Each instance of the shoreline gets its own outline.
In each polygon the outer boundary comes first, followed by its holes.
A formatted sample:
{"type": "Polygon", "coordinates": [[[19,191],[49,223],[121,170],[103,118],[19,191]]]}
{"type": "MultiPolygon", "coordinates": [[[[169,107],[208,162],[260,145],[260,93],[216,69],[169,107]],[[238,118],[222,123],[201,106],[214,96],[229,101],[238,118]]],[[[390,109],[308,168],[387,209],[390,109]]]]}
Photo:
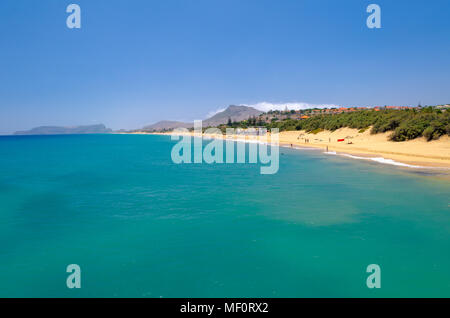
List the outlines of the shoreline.
{"type": "Polygon", "coordinates": [[[335,152],[339,155],[348,155],[360,157],[354,159],[373,159],[382,158],[386,160],[391,160],[406,166],[409,165],[413,168],[426,168],[439,169],[445,171],[450,169],[450,138],[447,136],[443,136],[438,140],[426,141],[423,137],[408,141],[400,142],[389,141],[388,138],[391,132],[383,133],[372,135],[369,128],[362,133],[356,129],[342,128],[333,132],[327,131],[320,132],[316,134],[308,134],[303,131],[294,132],[290,131],[280,133],[280,143],[287,143],[296,146],[300,146],[327,149],[328,147],[328,152],[335,152]],[[345,141],[338,142],[339,138],[345,141]],[[307,139],[307,144],[303,141],[307,139]]]}
{"type": "MultiPolygon", "coordinates": [[[[430,169],[450,174],[450,138],[447,136],[442,136],[439,140],[427,141],[423,138],[418,138],[413,140],[401,142],[395,142],[387,140],[390,133],[383,133],[371,135],[369,129],[363,132],[354,129],[346,128],[342,128],[333,132],[327,131],[323,131],[316,134],[309,134],[304,131],[284,131],[279,133],[279,146],[294,149],[312,149],[323,150],[326,154],[344,156],[354,159],[375,161],[381,164],[387,164],[414,169],[430,169]]],[[[256,136],[232,135],[232,140],[248,142],[267,142],[266,137],[256,136]]],[[[173,135],[172,131],[163,133],[159,132],[136,132],[124,134],[134,134],[173,135]]],[[[226,139],[226,135],[206,134],[203,133],[202,137],[220,139],[226,139]]],[[[195,136],[194,132],[189,132],[189,136],[195,136]]],[[[268,133],[268,139],[270,143],[270,133],[268,133]]],[[[184,135],[184,133],[178,133],[178,135],[184,135]]]]}

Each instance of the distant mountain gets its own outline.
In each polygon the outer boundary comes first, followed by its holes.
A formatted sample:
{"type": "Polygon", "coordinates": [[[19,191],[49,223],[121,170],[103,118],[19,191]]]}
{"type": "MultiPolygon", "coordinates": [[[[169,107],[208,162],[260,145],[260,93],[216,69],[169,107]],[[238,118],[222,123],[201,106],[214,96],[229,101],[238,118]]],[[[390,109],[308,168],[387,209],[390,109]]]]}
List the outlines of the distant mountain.
{"type": "MultiPolygon", "coordinates": [[[[258,116],[264,112],[262,112],[251,107],[230,105],[227,109],[223,111],[218,113],[211,117],[203,121],[203,127],[207,127],[209,126],[214,127],[223,124],[227,124],[230,117],[232,121],[240,121],[245,120],[253,116],[258,116]]],[[[174,121],[161,121],[151,125],[146,126],[141,130],[146,131],[152,131],[171,130],[177,128],[192,128],[194,123],[189,123],[174,121]]]]}
{"type": "Polygon", "coordinates": [[[227,124],[229,119],[234,122],[238,122],[243,120],[247,120],[249,118],[253,116],[258,116],[263,113],[263,112],[251,107],[245,106],[240,106],[230,105],[227,109],[215,115],[210,118],[203,121],[203,127],[212,126],[217,126],[221,124],[227,124]]]}
{"type": "Polygon", "coordinates": [[[193,127],[193,123],[187,123],[176,121],[159,121],[157,123],[143,127],[142,131],[152,131],[171,130],[177,128],[191,128],[193,127]]]}
{"type": "Polygon", "coordinates": [[[102,124],[98,124],[96,125],[77,126],[69,127],[45,126],[37,127],[27,131],[18,131],[13,134],[15,135],[51,135],[82,134],[98,134],[109,133],[113,131],[107,128],[102,124]]]}

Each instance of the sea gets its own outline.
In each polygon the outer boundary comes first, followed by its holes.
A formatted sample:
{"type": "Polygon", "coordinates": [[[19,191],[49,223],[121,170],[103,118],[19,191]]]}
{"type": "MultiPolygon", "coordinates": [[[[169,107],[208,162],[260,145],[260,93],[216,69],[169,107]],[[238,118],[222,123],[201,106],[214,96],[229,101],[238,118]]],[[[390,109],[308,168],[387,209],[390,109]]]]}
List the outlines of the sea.
{"type": "Polygon", "coordinates": [[[450,181],[439,172],[392,164],[378,160],[363,160],[327,153],[322,150],[280,148],[279,169],[276,174],[260,174],[260,164],[175,164],[170,154],[175,143],[169,136],[110,134],[106,135],[0,136],[0,297],[290,297],[450,297],[450,181]],[[69,288],[72,272],[67,270],[70,264],[78,264],[80,288],[69,288]],[[374,272],[368,271],[375,263],[378,286],[368,284],[374,272]]]}

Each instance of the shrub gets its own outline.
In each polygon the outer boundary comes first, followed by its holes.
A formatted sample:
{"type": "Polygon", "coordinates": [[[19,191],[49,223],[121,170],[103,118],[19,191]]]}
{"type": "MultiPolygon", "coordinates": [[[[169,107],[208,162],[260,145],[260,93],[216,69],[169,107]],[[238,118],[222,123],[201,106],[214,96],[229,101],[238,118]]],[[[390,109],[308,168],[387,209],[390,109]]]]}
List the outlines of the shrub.
{"type": "Polygon", "coordinates": [[[318,129],[315,129],[311,131],[310,132],[310,133],[315,134],[319,133],[320,132],[324,131],[324,129],[320,128],[316,128],[318,129]]]}
{"type": "Polygon", "coordinates": [[[369,128],[367,127],[365,128],[363,128],[358,131],[358,133],[363,133],[369,128]]]}

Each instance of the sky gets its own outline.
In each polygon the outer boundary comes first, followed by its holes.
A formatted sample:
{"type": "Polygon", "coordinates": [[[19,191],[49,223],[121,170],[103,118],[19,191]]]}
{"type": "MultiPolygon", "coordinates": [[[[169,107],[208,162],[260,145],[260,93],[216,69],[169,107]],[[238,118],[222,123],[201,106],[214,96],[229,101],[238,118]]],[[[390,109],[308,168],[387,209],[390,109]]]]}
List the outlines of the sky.
{"type": "Polygon", "coordinates": [[[43,125],[71,126],[103,123],[112,129],[136,129],[163,119],[189,121],[203,118],[230,105],[254,105],[259,108],[282,107],[287,104],[300,108],[312,105],[366,106],[381,105],[430,105],[450,103],[450,1],[446,0],[229,0],[2,0],[0,4],[0,135],[43,125]],[[81,29],[68,29],[66,7],[73,2],[81,7],[81,29]],[[381,7],[381,29],[368,29],[366,7],[373,2],[381,7]]]}

